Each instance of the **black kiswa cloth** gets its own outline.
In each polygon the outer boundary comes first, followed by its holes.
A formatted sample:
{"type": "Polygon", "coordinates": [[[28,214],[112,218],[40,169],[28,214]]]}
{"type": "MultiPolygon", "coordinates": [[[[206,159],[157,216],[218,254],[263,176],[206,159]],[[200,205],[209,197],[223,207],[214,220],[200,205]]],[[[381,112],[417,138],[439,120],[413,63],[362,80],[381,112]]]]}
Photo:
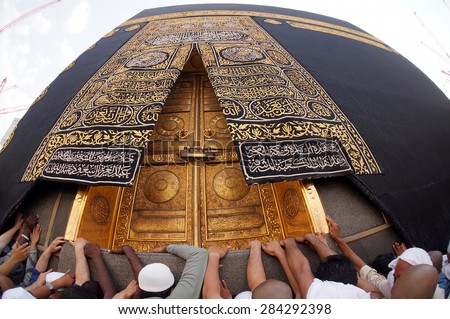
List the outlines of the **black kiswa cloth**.
{"type": "MultiPolygon", "coordinates": [[[[112,35],[99,41],[96,46],[79,57],[73,67],[61,73],[41,99],[33,105],[20,122],[9,145],[0,155],[0,171],[2,182],[0,186],[0,221],[2,225],[29,192],[33,183],[20,183],[26,168],[36,150],[74,96],[102,65],[139,30],[125,31],[126,27],[155,20],[153,15],[183,12],[184,18],[189,11],[203,10],[195,16],[209,15],[212,10],[243,10],[288,52],[315,79],[342,111],[367,144],[381,169],[383,175],[349,175],[351,180],[387,215],[404,239],[424,249],[439,249],[448,243],[450,224],[450,144],[450,102],[429,79],[409,62],[391,49],[368,37],[348,30],[362,31],[347,23],[326,17],[298,11],[278,8],[241,5],[193,5],[146,10],[137,15],[135,22],[131,21],[112,35]],[[297,17],[316,21],[300,21],[297,17]]],[[[228,54],[233,53],[225,49],[219,52],[228,54]]]]}
{"type": "Polygon", "coordinates": [[[88,50],[78,57],[72,67],[65,70],[52,82],[39,99],[35,101],[17,125],[10,143],[0,152],[0,209],[0,227],[2,227],[24,200],[36,182],[21,182],[24,173],[34,153],[75,95],[92,76],[136,31],[125,32],[121,30],[112,37],[106,37],[97,42],[94,47],[88,50]]]}
{"type": "Polygon", "coordinates": [[[369,146],[382,170],[382,175],[348,175],[351,180],[386,214],[405,241],[427,250],[436,249],[444,251],[450,235],[450,101],[436,86],[431,80],[406,59],[396,53],[350,39],[312,31],[299,29],[293,30],[288,24],[276,25],[267,24],[260,18],[255,18],[282,46],[300,62],[324,88],[353,124],[369,146]]]}

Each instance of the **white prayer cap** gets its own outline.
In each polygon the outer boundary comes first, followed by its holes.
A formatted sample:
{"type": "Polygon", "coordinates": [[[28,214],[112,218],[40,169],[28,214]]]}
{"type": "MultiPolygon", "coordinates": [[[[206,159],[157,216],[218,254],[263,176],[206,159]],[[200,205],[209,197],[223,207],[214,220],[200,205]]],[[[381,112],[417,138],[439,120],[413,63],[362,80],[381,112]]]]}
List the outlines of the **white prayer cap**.
{"type": "Polygon", "coordinates": [[[139,273],[138,278],[139,287],[143,290],[149,292],[160,292],[165,290],[171,287],[174,283],[175,279],[170,269],[165,265],[161,263],[153,263],[147,265],[141,269],[139,273]]]}

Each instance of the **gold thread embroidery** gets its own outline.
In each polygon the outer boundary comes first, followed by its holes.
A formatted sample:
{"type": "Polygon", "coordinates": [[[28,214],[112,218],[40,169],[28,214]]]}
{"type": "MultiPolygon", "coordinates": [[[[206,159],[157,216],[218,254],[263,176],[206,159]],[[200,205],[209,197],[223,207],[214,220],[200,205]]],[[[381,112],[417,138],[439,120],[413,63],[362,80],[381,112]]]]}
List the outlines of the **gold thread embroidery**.
{"type": "Polygon", "coordinates": [[[16,123],[16,125],[12,131],[11,131],[3,145],[1,146],[0,150],[0,154],[5,150],[12,140],[14,136],[15,131],[16,131],[18,123],[17,125],[16,123]]]}
{"type": "MultiPolygon", "coordinates": [[[[126,21],[120,25],[120,27],[139,23],[145,23],[153,21],[169,19],[175,19],[187,17],[208,16],[220,16],[224,15],[233,16],[242,16],[265,17],[273,19],[277,19],[309,24],[320,26],[328,29],[322,29],[322,32],[336,30],[330,34],[341,36],[346,33],[348,33],[361,36],[359,37],[352,37],[348,35],[345,37],[358,41],[362,40],[360,37],[366,38],[375,42],[378,43],[376,46],[385,50],[398,54],[397,52],[375,37],[367,33],[350,28],[330,23],[312,19],[304,18],[281,14],[270,13],[266,12],[246,11],[222,10],[209,10],[207,11],[202,10],[198,11],[182,12],[165,14],[154,16],[149,16],[126,21]],[[343,31],[342,33],[335,32],[338,30],[343,31]]],[[[366,44],[373,44],[369,41],[362,41],[366,44]]]]}
{"type": "Polygon", "coordinates": [[[361,42],[387,50],[393,51],[385,45],[377,41],[372,40],[365,37],[368,35],[360,36],[356,35],[351,32],[351,33],[339,30],[335,30],[325,27],[289,21],[285,21],[293,27],[320,32],[330,34],[347,38],[361,42]]]}
{"type": "Polygon", "coordinates": [[[44,97],[47,93],[50,87],[50,85],[48,85],[40,94],[35,100],[32,104],[33,105],[35,104],[44,97]]]}
{"type": "Polygon", "coordinates": [[[279,21],[274,19],[266,19],[263,21],[269,24],[277,25],[281,25],[283,23],[279,21]]]}
{"type": "Polygon", "coordinates": [[[87,47],[86,51],[88,51],[94,48],[95,46],[96,48],[97,43],[92,44],[88,49],[87,47]]]}
{"type": "Polygon", "coordinates": [[[64,72],[70,69],[76,64],[76,60],[72,61],[63,71],[64,72]]]}
{"type": "Polygon", "coordinates": [[[139,24],[135,25],[134,25],[125,29],[126,32],[129,32],[137,29],[141,27],[140,26],[139,24]]]}
{"type": "Polygon", "coordinates": [[[367,146],[357,131],[335,103],[309,73],[254,21],[248,17],[233,17],[222,16],[190,18],[164,21],[160,20],[149,23],[137,33],[102,66],[74,97],[55,125],[39,147],[24,174],[23,181],[30,181],[41,175],[43,167],[57,148],[70,145],[125,146],[145,147],[166,98],[186,62],[194,44],[198,49],[228,121],[234,141],[270,139],[284,139],[307,136],[338,139],[345,150],[356,173],[361,174],[379,173],[380,169],[367,146]]]}
{"type": "Polygon", "coordinates": [[[149,35],[158,33],[157,25],[148,26],[137,33],[102,66],[74,97],[47,136],[42,142],[29,164],[21,180],[30,181],[40,176],[43,168],[55,150],[63,146],[84,145],[113,146],[133,146],[144,148],[150,137],[151,133],[163,103],[186,61],[191,49],[191,45],[179,45],[169,48],[158,46],[150,46],[145,42],[149,35]],[[148,84],[136,83],[136,76],[148,84]]]}
{"type": "Polygon", "coordinates": [[[121,29],[117,28],[109,32],[105,35],[102,37],[105,38],[109,37],[113,35],[121,29]]]}

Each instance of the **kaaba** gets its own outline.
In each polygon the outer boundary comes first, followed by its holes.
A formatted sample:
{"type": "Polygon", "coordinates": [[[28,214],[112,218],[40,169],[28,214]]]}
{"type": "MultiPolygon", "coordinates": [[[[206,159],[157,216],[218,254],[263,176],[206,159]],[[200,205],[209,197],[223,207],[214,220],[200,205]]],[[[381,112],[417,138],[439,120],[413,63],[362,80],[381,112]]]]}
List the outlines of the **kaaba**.
{"type": "Polygon", "coordinates": [[[145,10],[111,30],[71,63],[37,98],[13,132],[0,154],[0,223],[3,231],[9,228],[17,214],[39,214],[43,232],[39,245],[41,251],[57,236],[73,239],[81,236],[107,249],[129,244],[141,253],[163,244],[188,244],[206,248],[215,245],[243,251],[252,240],[268,241],[318,232],[327,233],[326,214],[340,224],[345,241],[366,260],[389,251],[393,242],[400,241],[429,250],[445,250],[450,234],[450,101],[429,78],[392,48],[373,36],[347,22],[311,13],[281,8],[249,5],[205,5],[167,7],[145,10]]]}

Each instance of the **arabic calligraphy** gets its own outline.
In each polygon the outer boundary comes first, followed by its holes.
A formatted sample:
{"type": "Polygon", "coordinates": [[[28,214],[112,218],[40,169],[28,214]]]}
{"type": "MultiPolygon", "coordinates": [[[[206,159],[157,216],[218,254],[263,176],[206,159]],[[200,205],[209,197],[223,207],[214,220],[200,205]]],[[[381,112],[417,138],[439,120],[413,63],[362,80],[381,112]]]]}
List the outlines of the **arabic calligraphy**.
{"type": "Polygon", "coordinates": [[[76,181],[93,184],[103,182],[126,184],[131,182],[134,178],[138,166],[140,155],[139,149],[127,148],[129,149],[115,148],[104,149],[98,148],[61,148],[55,151],[43,170],[43,178],[47,179],[66,180],[76,181]]]}
{"type": "Polygon", "coordinates": [[[287,178],[295,178],[313,175],[317,176],[324,175],[333,175],[347,173],[352,170],[346,158],[343,154],[337,142],[325,139],[310,139],[284,141],[280,142],[242,142],[239,147],[244,159],[243,169],[246,173],[247,177],[250,182],[257,182],[270,176],[272,180],[283,180],[287,178]]]}
{"type": "Polygon", "coordinates": [[[237,143],[266,140],[279,141],[286,139],[323,138],[338,141],[345,156],[332,155],[306,158],[301,162],[273,162],[264,165],[270,168],[288,166],[295,170],[302,165],[310,169],[315,165],[321,169],[325,166],[334,165],[339,172],[344,159],[348,160],[351,168],[357,174],[373,174],[381,171],[374,157],[354,126],[320,85],[286,50],[249,16],[206,15],[179,19],[156,19],[145,24],[135,33],[130,35],[129,41],[114,53],[73,98],[40,146],[31,160],[23,177],[23,181],[31,181],[42,175],[43,169],[57,171],[57,164],[47,165],[58,149],[73,146],[121,146],[130,145],[144,149],[167,98],[193,49],[198,50],[215,92],[223,109],[233,140],[237,143]]]}

